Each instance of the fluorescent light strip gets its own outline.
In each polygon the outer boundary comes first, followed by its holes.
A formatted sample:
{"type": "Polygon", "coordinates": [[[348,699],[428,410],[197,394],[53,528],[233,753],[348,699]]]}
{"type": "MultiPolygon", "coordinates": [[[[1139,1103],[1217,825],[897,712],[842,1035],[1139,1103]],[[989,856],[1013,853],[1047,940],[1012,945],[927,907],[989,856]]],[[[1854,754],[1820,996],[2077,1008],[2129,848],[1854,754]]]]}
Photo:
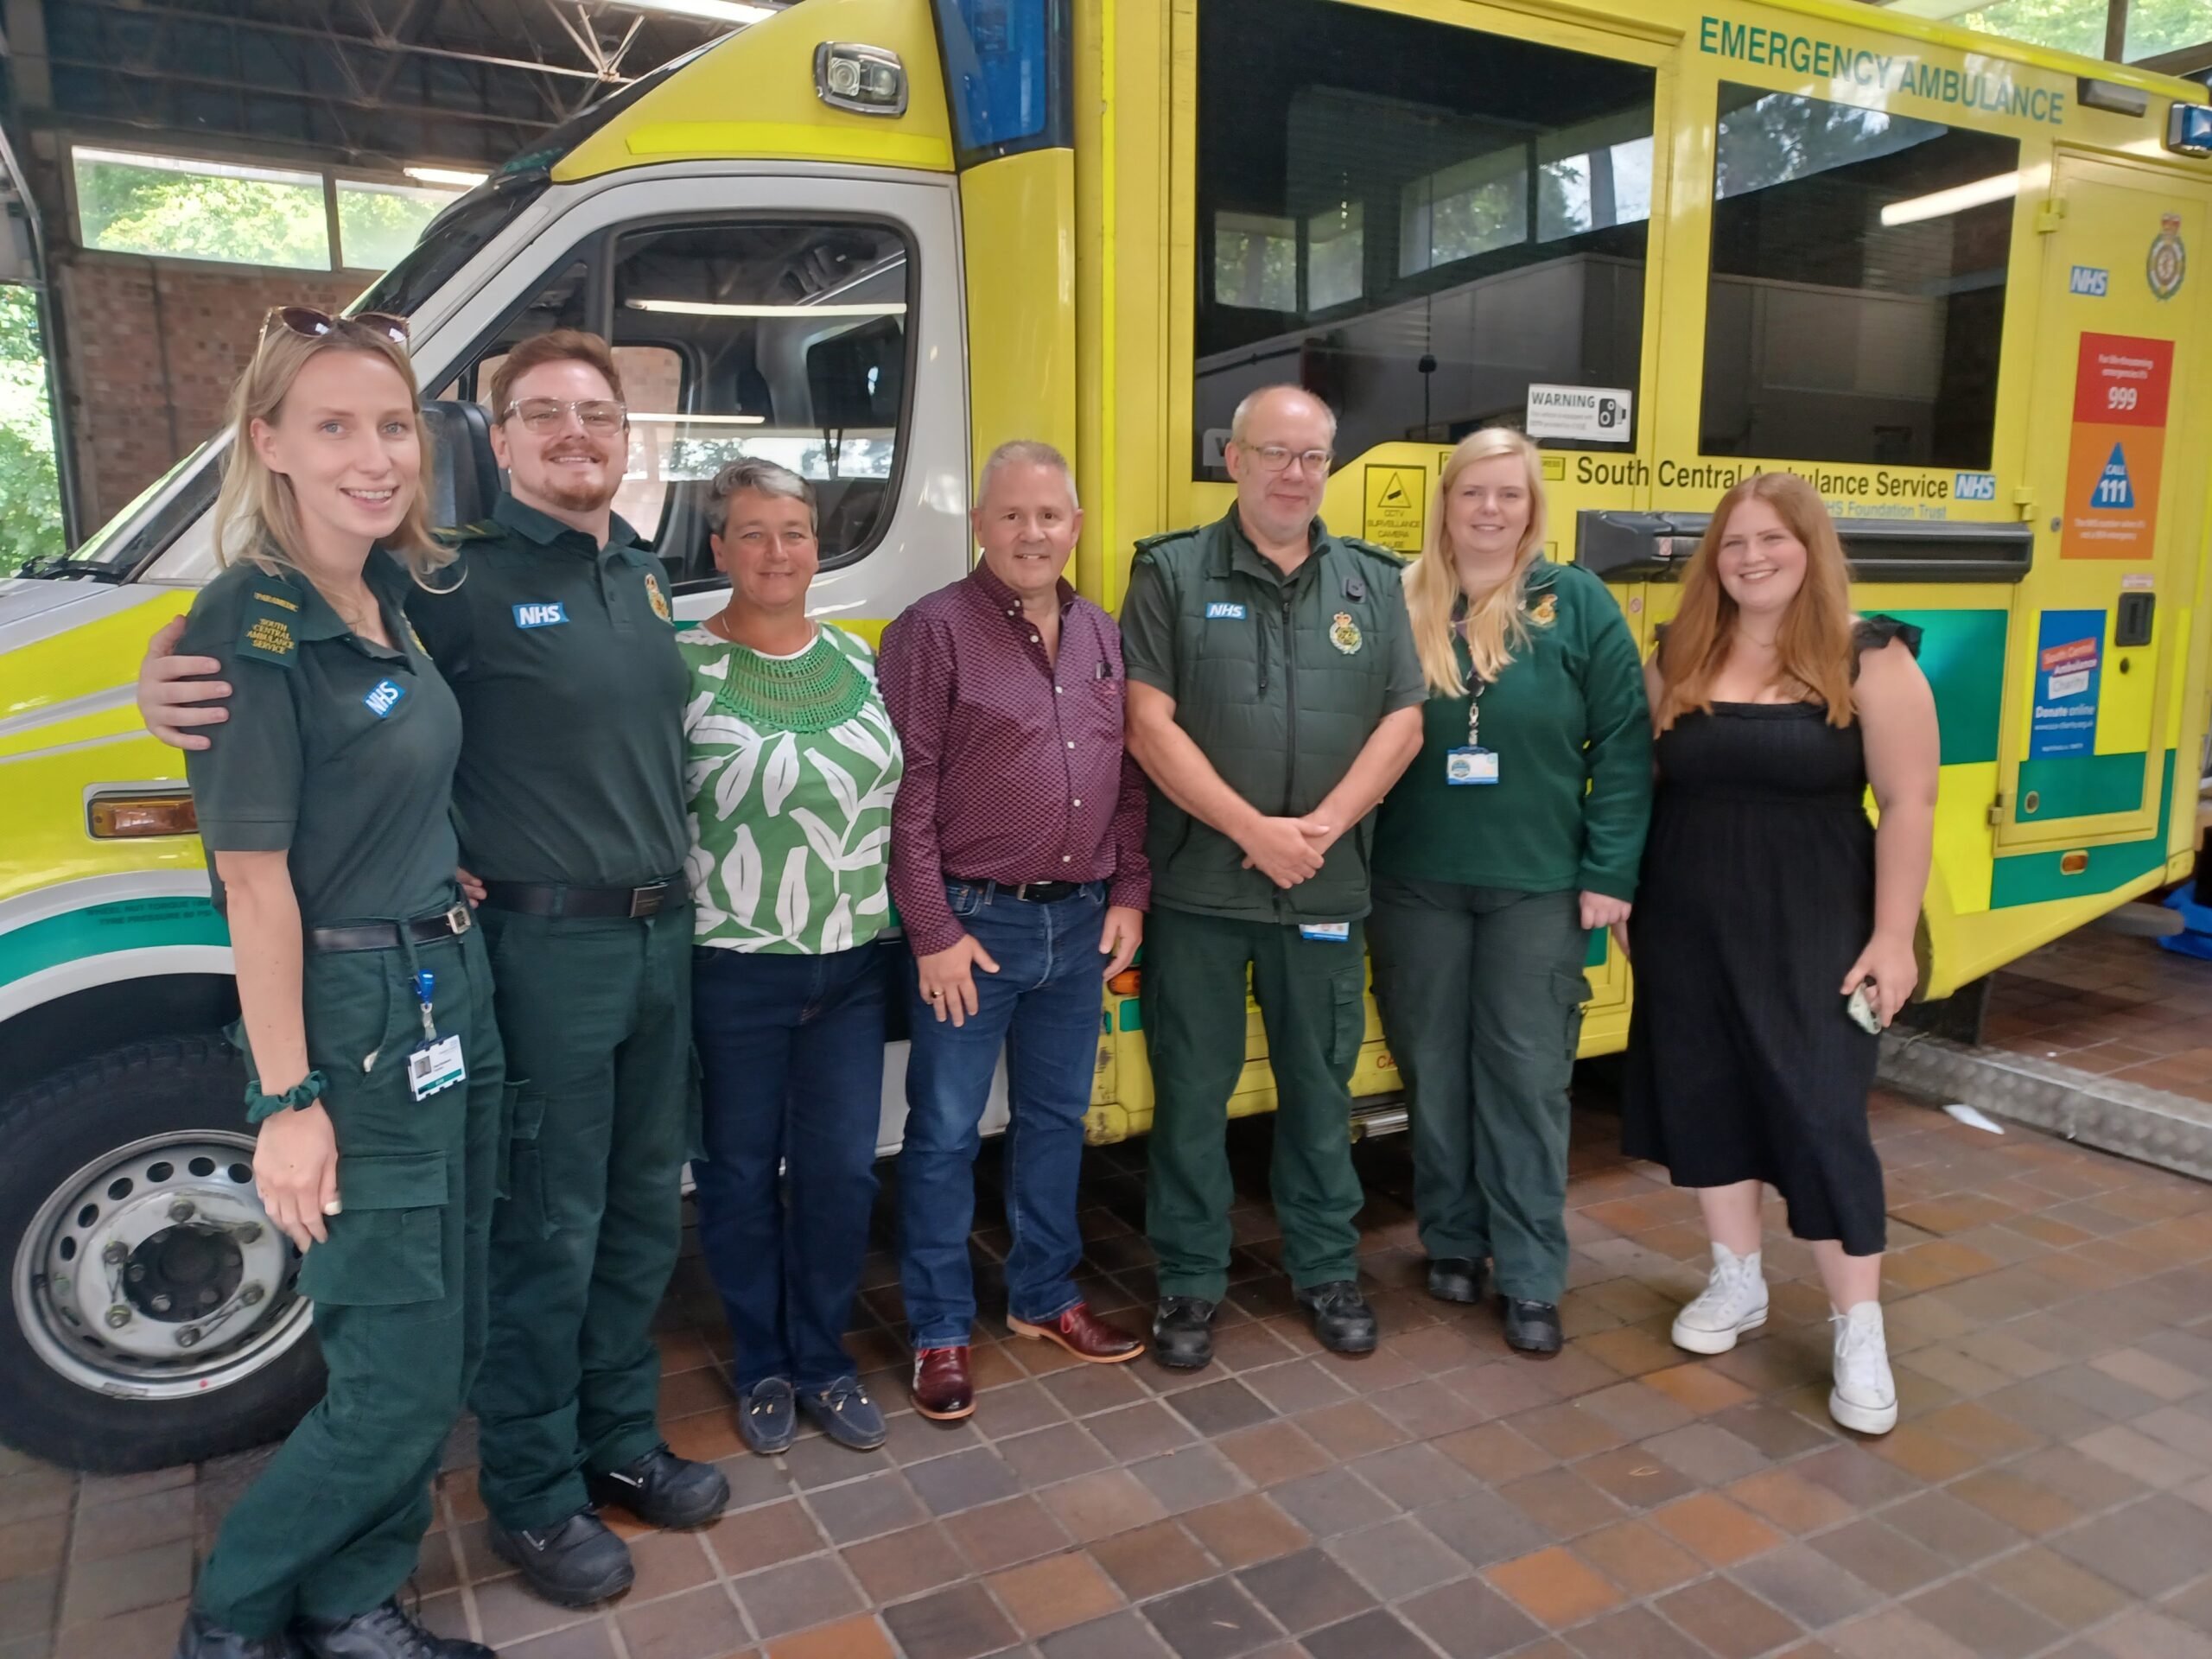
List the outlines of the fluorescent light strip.
{"type": "Polygon", "coordinates": [[[2022,193],[2026,175],[2021,171],[2013,171],[1884,206],[1880,211],[1880,223],[1886,227],[1894,227],[1957,213],[1976,207],[2009,200],[2022,193]]]}
{"type": "Polygon", "coordinates": [[[727,414],[720,415],[643,413],[631,412],[629,418],[632,424],[645,423],[683,425],[753,425],[765,423],[766,416],[749,414],[727,414]]]}
{"type": "Polygon", "coordinates": [[[627,308],[646,312],[691,315],[766,318],[775,317],[872,317],[905,315],[909,307],[903,302],[804,304],[729,303],[670,300],[632,299],[626,302],[627,308]]]}
{"type": "Polygon", "coordinates": [[[758,23],[775,15],[777,8],[763,4],[747,3],[743,0],[617,0],[628,10],[644,12],[671,14],[741,25],[758,23]]]}
{"type": "Polygon", "coordinates": [[[484,183],[490,175],[485,172],[430,165],[410,165],[401,168],[404,175],[423,183],[473,188],[484,183]]]}

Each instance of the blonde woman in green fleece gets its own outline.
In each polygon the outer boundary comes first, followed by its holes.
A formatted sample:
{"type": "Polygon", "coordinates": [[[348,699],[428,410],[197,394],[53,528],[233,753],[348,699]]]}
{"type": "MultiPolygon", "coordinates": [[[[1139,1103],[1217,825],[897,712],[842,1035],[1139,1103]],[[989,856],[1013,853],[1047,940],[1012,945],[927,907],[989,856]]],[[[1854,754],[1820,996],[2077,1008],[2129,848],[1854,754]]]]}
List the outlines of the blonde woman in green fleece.
{"type": "Polygon", "coordinates": [[[1452,1302],[1477,1302],[1490,1261],[1508,1343],[1525,1354],[1555,1354],[1568,1250],[1564,1219],[1570,1080],[1586,990],[1583,970],[1591,929],[1624,925],[1633,898],[1652,791],[1649,709],[1637,652],[1618,606],[1598,577],[1542,557],[1547,519],[1537,449],[1518,431],[1490,428],[1463,439],[1443,466],[1423,555],[1405,578],[1413,634],[1427,687],[1422,751],[1382,804],[1374,850],[1370,944],[1385,1035],[1410,1090],[1417,1214],[1431,1294],[1452,1302]]]}

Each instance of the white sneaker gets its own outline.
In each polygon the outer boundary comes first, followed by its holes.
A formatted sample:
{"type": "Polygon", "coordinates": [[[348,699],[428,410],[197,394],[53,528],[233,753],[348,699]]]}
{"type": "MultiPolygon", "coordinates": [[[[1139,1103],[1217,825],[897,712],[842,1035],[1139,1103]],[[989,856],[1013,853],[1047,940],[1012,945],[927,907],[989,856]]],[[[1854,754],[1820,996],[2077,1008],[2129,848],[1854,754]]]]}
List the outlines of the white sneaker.
{"type": "Polygon", "coordinates": [[[1673,1324],[1672,1340],[1677,1346],[1695,1353],[1713,1355],[1732,1350],[1739,1335],[1764,1325],[1768,1313],[1768,1295],[1762,1274],[1760,1251],[1739,1258],[1716,1240],[1712,1246],[1713,1263],[1706,1289],[1683,1308],[1673,1324]]]}
{"type": "Polygon", "coordinates": [[[1896,1390],[1886,1353],[1884,1319],[1879,1301],[1870,1300],[1857,1305],[1847,1313],[1831,1315],[1834,1325],[1834,1384],[1828,1403],[1832,1417],[1844,1427],[1870,1435],[1888,1433],[1898,1419],[1896,1390]]]}

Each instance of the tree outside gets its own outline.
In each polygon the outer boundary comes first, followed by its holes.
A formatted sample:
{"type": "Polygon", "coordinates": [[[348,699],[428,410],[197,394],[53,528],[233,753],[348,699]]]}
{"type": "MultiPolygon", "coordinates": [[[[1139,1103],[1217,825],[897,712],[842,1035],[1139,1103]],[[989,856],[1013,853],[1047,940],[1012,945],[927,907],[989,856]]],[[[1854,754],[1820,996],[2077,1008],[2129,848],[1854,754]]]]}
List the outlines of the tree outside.
{"type": "MultiPolygon", "coordinates": [[[[2044,46],[2101,57],[2104,50],[2107,0],[1999,0],[1955,19],[1967,27],[2044,46]]],[[[2133,61],[2202,42],[2212,36],[2212,10],[2201,0],[2131,0],[2125,55],[2133,61]]]]}
{"type": "Polygon", "coordinates": [[[27,287],[0,287],[0,577],[12,574],[29,559],[64,553],[64,535],[46,368],[40,327],[37,295],[27,287]]]}

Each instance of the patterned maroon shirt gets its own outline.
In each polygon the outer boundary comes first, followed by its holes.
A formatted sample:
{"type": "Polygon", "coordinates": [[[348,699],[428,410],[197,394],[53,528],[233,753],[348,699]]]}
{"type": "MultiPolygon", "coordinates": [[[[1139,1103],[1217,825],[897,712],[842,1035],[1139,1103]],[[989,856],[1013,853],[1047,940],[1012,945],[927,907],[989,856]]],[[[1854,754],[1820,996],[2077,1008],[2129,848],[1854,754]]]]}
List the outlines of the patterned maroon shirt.
{"type": "Polygon", "coordinates": [[[1147,785],[1123,745],[1124,675],[1118,629],[1104,611],[1060,582],[1061,626],[1057,663],[1051,661],[1014,593],[980,563],[969,575],[917,601],[884,631],[878,658],[879,685],[904,749],[906,769],[893,805],[889,883],[912,950],[919,957],[948,949],[965,935],[947,905],[943,886],[949,876],[1012,883],[1107,880],[1112,906],[1147,907],[1151,878],[1143,849],[1147,785]]]}

